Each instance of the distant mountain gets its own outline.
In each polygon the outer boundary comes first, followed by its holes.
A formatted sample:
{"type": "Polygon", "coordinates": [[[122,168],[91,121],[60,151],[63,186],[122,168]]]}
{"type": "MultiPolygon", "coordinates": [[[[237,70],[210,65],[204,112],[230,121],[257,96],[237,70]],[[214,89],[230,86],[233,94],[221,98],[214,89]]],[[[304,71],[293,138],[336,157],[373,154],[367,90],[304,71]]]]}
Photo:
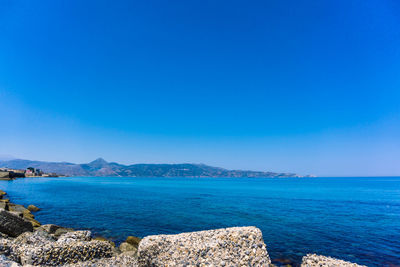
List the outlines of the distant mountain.
{"type": "Polygon", "coordinates": [[[48,173],[55,173],[70,176],[108,176],[131,177],[303,177],[296,174],[290,173],[281,173],[240,170],[229,170],[217,167],[208,166],[203,164],[142,164],[124,165],[116,163],[110,163],[101,158],[99,158],[87,164],[78,164],[63,162],[51,162],[35,161],[16,159],[4,161],[0,161],[0,167],[6,167],[16,169],[25,169],[29,167],[38,168],[48,173]]]}
{"type": "Polygon", "coordinates": [[[16,158],[11,155],[0,154],[0,161],[6,161],[15,159],[16,158]]]}

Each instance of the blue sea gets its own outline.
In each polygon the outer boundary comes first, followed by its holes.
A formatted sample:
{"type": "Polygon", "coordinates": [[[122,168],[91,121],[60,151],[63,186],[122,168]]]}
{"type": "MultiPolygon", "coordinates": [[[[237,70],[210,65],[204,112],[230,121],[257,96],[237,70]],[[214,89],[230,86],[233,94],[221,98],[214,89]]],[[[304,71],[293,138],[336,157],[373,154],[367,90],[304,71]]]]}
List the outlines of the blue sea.
{"type": "Polygon", "coordinates": [[[276,263],[281,259],[288,259],[298,264],[305,253],[315,253],[334,257],[370,266],[381,266],[400,265],[400,177],[360,178],[159,178],[68,177],[64,178],[28,178],[11,181],[0,181],[0,188],[8,193],[12,202],[26,205],[33,204],[43,209],[36,213],[36,218],[43,224],[50,223],[81,229],[90,229],[96,234],[121,242],[130,234],[141,237],[154,234],[169,234],[234,226],[257,226],[262,230],[264,239],[271,257],[276,263]]]}

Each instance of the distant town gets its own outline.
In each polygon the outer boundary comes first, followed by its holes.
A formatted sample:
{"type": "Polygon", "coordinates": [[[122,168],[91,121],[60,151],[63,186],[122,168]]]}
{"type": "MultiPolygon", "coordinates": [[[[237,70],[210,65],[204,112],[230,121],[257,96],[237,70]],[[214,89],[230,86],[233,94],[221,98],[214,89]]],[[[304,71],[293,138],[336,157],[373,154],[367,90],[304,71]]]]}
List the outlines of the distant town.
{"type": "Polygon", "coordinates": [[[41,169],[31,167],[27,167],[29,168],[23,169],[22,169],[0,168],[0,180],[9,180],[17,178],[32,177],[58,177],[63,176],[65,175],[60,175],[56,173],[46,173],[41,170],[41,169]]]}

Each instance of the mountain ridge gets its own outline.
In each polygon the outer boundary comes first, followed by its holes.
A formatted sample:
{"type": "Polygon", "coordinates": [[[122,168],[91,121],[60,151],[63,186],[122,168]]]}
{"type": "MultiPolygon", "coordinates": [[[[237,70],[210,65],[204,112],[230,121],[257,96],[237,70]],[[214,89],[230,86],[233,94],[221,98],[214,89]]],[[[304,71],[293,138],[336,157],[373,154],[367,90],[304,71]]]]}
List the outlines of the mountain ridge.
{"type": "Polygon", "coordinates": [[[175,164],[144,164],[146,163],[125,165],[114,162],[108,162],[102,158],[97,159],[88,163],[78,164],[66,162],[57,162],[35,161],[22,159],[0,160],[0,167],[6,168],[23,169],[30,167],[37,168],[49,173],[55,173],[70,176],[105,176],[128,177],[304,177],[297,174],[291,173],[283,173],[245,170],[230,170],[218,167],[215,167],[204,164],[185,163],[175,164]]]}

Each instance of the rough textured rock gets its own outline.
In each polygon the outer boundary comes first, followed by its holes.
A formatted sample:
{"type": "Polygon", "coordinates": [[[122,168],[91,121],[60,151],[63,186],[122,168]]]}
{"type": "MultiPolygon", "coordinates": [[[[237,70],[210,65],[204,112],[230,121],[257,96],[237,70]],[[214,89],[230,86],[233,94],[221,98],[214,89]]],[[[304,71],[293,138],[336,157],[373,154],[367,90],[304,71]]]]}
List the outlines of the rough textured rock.
{"type": "Polygon", "coordinates": [[[366,267],[366,266],[353,263],[333,258],[314,254],[307,254],[307,255],[303,257],[301,267],[366,267]]]}
{"type": "Polygon", "coordinates": [[[21,265],[15,262],[10,260],[6,257],[4,255],[0,255],[0,266],[3,267],[17,267],[21,266],[21,265]]]}
{"type": "Polygon", "coordinates": [[[61,227],[59,228],[54,232],[54,236],[57,238],[66,233],[72,232],[75,230],[71,228],[67,228],[61,227]]]}
{"type": "Polygon", "coordinates": [[[90,241],[91,239],[91,232],[89,231],[74,231],[72,232],[68,232],[62,235],[58,238],[57,243],[69,243],[77,241],[90,241]]]}
{"type": "Polygon", "coordinates": [[[103,242],[107,242],[114,247],[116,247],[115,243],[113,241],[109,240],[106,238],[99,236],[96,237],[92,239],[94,240],[103,241],[103,242]]]}
{"type": "Polygon", "coordinates": [[[139,266],[188,266],[192,265],[197,266],[207,265],[214,266],[268,266],[271,262],[263,240],[261,231],[255,227],[235,227],[223,229],[186,233],[175,235],[161,235],[144,237],[139,245],[138,260],[139,266]]]}
{"type": "Polygon", "coordinates": [[[25,255],[24,254],[24,250],[25,248],[36,247],[40,247],[55,241],[49,234],[43,231],[37,231],[33,232],[26,232],[20,235],[11,242],[8,243],[9,248],[9,252],[4,254],[9,255],[9,259],[16,261],[20,261],[21,256],[25,255]]]}
{"type": "Polygon", "coordinates": [[[4,254],[9,255],[10,253],[10,251],[12,244],[11,240],[10,240],[6,238],[0,238],[0,254],[4,254]]]}
{"type": "Polygon", "coordinates": [[[41,210],[40,209],[34,205],[29,205],[27,208],[29,211],[34,212],[41,210]]]}
{"type": "Polygon", "coordinates": [[[21,217],[22,217],[27,220],[30,221],[33,226],[34,227],[38,227],[41,225],[37,220],[36,221],[34,216],[30,211],[30,210],[21,205],[10,203],[8,205],[9,211],[19,215],[21,217]]]}
{"type": "Polygon", "coordinates": [[[26,232],[22,234],[13,240],[13,246],[29,245],[40,246],[44,245],[50,242],[55,242],[55,239],[45,231],[37,231],[33,232],[26,232]]]}
{"type": "Polygon", "coordinates": [[[16,237],[21,234],[28,231],[32,232],[33,231],[33,227],[31,223],[16,215],[9,212],[5,210],[0,210],[0,232],[12,237],[16,237]]]}
{"type": "Polygon", "coordinates": [[[22,213],[27,211],[27,209],[22,205],[11,203],[9,203],[10,212],[11,211],[15,211],[20,212],[22,213]]]}
{"type": "Polygon", "coordinates": [[[111,257],[113,254],[111,245],[106,242],[98,241],[77,241],[66,243],[50,242],[40,246],[26,245],[18,247],[16,252],[19,256],[21,264],[57,266],[69,263],[75,263],[81,261],[89,261],[98,258],[111,257]]]}
{"type": "Polygon", "coordinates": [[[62,267],[126,267],[124,266],[134,267],[138,266],[137,259],[137,258],[130,253],[127,252],[110,258],[106,258],[91,260],[92,261],[79,262],[72,264],[62,265],[62,267]]]}
{"type": "Polygon", "coordinates": [[[24,233],[12,240],[13,239],[0,238],[0,253],[8,255],[9,259],[20,263],[23,265],[36,265],[55,266],[82,261],[90,261],[98,258],[113,257],[113,248],[108,242],[98,241],[90,241],[90,231],[79,231],[65,234],[63,237],[56,241],[56,239],[50,234],[42,230],[38,231],[24,233]]]}

